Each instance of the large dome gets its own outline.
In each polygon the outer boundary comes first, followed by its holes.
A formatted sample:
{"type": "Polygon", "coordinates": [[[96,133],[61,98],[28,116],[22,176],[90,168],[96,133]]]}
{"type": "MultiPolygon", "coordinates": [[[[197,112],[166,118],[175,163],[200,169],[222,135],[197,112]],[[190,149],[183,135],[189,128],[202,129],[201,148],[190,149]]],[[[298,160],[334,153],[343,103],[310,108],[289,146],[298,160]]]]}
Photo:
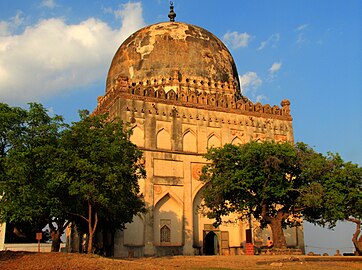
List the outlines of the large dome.
{"type": "Polygon", "coordinates": [[[111,89],[119,78],[135,83],[144,82],[150,80],[170,80],[176,76],[179,81],[197,81],[210,84],[212,83],[234,85],[225,92],[231,91],[240,93],[238,75],[234,61],[230,53],[226,47],[216,36],[204,29],[193,25],[177,22],[164,22],[145,27],[131,35],[119,48],[112,61],[107,78],[107,93],[111,89]]]}

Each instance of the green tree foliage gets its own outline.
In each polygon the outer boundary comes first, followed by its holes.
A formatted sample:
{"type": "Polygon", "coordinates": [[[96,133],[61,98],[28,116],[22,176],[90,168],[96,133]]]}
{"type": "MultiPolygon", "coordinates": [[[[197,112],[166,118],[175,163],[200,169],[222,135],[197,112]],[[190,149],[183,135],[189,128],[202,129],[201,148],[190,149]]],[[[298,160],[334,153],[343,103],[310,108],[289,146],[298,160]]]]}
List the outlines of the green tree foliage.
{"type": "Polygon", "coordinates": [[[144,203],[139,194],[138,180],[146,175],[140,160],[142,153],[129,141],[130,131],[119,121],[109,121],[106,115],[90,116],[85,112],[81,112],[81,120],[70,126],[65,125],[61,117],[57,116],[51,117],[41,104],[32,103],[28,110],[10,107],[5,104],[0,104],[0,188],[0,222],[8,222],[15,226],[14,231],[30,232],[35,235],[35,231],[42,229],[48,223],[52,242],[52,251],[58,251],[60,246],[60,238],[68,222],[73,222],[83,228],[86,223],[90,238],[88,250],[92,252],[92,236],[97,227],[98,219],[114,230],[124,228],[125,224],[132,221],[132,217],[138,213],[144,211],[144,203]]]}
{"type": "Polygon", "coordinates": [[[145,210],[143,201],[139,194],[138,180],[145,177],[145,171],[140,161],[142,153],[136,146],[129,141],[130,130],[125,129],[122,121],[110,121],[106,115],[90,115],[85,111],[80,112],[81,120],[71,126],[69,130],[65,131],[62,137],[62,147],[64,154],[62,171],[64,179],[69,182],[69,194],[76,199],[73,211],[74,216],[80,217],[87,224],[89,237],[88,252],[92,252],[93,236],[100,218],[111,224],[114,229],[123,229],[125,224],[132,221],[133,216],[145,210]]]}
{"type": "Polygon", "coordinates": [[[7,153],[12,147],[17,138],[21,135],[22,125],[26,116],[26,111],[20,108],[16,108],[10,107],[6,104],[0,102],[0,177],[4,175],[4,161],[7,153]]]}
{"type": "Polygon", "coordinates": [[[335,226],[337,221],[349,221],[356,224],[356,229],[352,237],[352,241],[359,255],[362,255],[362,235],[360,235],[361,231],[362,209],[362,168],[357,165],[350,162],[344,162],[339,155],[336,155],[329,153],[327,157],[329,174],[324,178],[322,178],[321,184],[323,187],[323,196],[318,211],[306,211],[305,218],[310,222],[331,228],[335,226]]]}
{"type": "Polygon", "coordinates": [[[205,156],[210,162],[204,169],[202,178],[206,183],[204,194],[205,204],[210,210],[208,217],[216,219],[217,224],[222,223],[222,217],[232,213],[239,213],[241,218],[252,216],[260,222],[262,228],[269,224],[271,228],[275,247],[286,248],[286,242],[283,231],[285,226],[295,226],[300,224],[302,215],[308,212],[310,218],[317,217],[320,212],[315,212],[320,208],[323,198],[323,182],[331,178],[332,172],[328,165],[331,161],[304,144],[300,143],[295,146],[288,143],[262,142],[251,142],[240,146],[228,144],[221,148],[211,148],[205,156]]]}
{"type": "Polygon", "coordinates": [[[57,116],[51,117],[43,106],[35,103],[31,103],[28,110],[17,108],[12,108],[5,104],[0,104],[1,164],[0,193],[2,197],[0,201],[0,217],[1,221],[10,222],[19,230],[24,226],[33,228],[32,235],[37,230],[41,230],[47,223],[52,224],[52,218],[55,216],[60,223],[64,222],[65,217],[60,214],[64,212],[63,205],[63,200],[67,197],[61,197],[58,189],[52,183],[53,180],[50,168],[56,165],[53,163],[56,159],[60,135],[60,131],[64,124],[61,117],[57,116]]]}

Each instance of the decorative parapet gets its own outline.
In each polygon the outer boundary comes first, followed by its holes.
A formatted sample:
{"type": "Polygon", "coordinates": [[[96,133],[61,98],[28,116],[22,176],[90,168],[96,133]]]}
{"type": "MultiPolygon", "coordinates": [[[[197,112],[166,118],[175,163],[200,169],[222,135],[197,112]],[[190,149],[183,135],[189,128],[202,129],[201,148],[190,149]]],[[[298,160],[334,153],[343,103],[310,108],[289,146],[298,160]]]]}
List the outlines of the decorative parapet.
{"type": "Polygon", "coordinates": [[[280,107],[276,105],[272,107],[268,104],[263,105],[258,102],[255,104],[246,98],[236,94],[239,86],[233,80],[225,83],[201,80],[200,78],[191,78],[179,79],[176,73],[174,76],[167,79],[162,78],[157,80],[152,78],[139,82],[133,82],[127,78],[117,78],[107,90],[105,96],[98,97],[98,104],[94,114],[108,111],[112,104],[119,98],[142,100],[158,103],[162,103],[188,107],[245,114],[257,116],[265,116],[275,118],[281,118],[287,120],[292,120],[290,113],[290,100],[283,100],[280,107]]]}
{"type": "Polygon", "coordinates": [[[240,92],[238,81],[231,77],[230,80],[225,82],[210,80],[204,79],[206,78],[196,76],[190,77],[186,77],[181,75],[178,70],[174,70],[173,75],[169,77],[149,78],[139,81],[135,82],[130,79],[125,77],[119,76],[107,85],[107,89],[106,93],[114,91],[122,91],[124,87],[151,87],[156,89],[161,87],[165,88],[172,87],[175,89],[187,88],[191,90],[207,90],[211,92],[222,92],[230,94],[236,93],[240,92]]]}

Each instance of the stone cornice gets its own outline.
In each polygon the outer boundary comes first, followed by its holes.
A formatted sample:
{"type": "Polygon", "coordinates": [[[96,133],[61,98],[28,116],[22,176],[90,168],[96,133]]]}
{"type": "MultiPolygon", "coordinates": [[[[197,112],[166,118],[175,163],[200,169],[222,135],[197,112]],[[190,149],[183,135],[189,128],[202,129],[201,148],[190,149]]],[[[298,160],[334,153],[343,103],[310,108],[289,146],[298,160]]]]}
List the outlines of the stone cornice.
{"type": "Polygon", "coordinates": [[[120,98],[125,99],[140,100],[148,102],[159,103],[170,105],[201,109],[205,110],[239,114],[258,117],[264,117],[291,121],[290,108],[290,102],[286,100],[281,101],[281,107],[274,105],[273,107],[268,104],[263,105],[259,102],[255,104],[245,98],[237,96],[228,92],[215,91],[210,87],[205,87],[201,89],[190,89],[190,87],[184,87],[180,84],[172,86],[172,84],[158,85],[140,84],[130,83],[124,80],[119,84],[108,91],[105,96],[98,97],[98,104],[94,113],[96,114],[108,111],[115,101],[120,98]],[[171,88],[166,93],[165,88],[171,88]]]}

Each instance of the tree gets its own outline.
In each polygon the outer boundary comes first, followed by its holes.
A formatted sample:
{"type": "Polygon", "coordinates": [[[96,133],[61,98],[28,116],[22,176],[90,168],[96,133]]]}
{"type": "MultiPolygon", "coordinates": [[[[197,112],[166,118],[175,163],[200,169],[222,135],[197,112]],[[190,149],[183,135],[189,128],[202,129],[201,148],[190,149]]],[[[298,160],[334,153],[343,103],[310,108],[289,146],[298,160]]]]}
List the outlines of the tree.
{"type": "Polygon", "coordinates": [[[86,112],[82,112],[80,122],[75,123],[70,127],[64,124],[60,116],[51,117],[41,104],[31,103],[28,111],[18,108],[12,108],[5,104],[0,104],[0,182],[0,222],[9,222],[20,228],[28,227],[22,231],[36,232],[48,224],[52,241],[52,251],[59,251],[61,241],[60,238],[69,222],[77,223],[81,228],[80,219],[87,221],[90,238],[89,251],[92,251],[92,237],[97,227],[98,219],[102,218],[104,223],[111,223],[114,229],[123,229],[126,223],[131,222],[134,214],[144,210],[144,204],[142,198],[138,195],[139,191],[138,180],[146,175],[142,165],[138,162],[143,154],[129,140],[130,130],[125,128],[122,122],[111,122],[106,115],[90,116],[86,112]]]}
{"type": "Polygon", "coordinates": [[[62,137],[61,147],[64,151],[62,172],[64,177],[69,184],[69,193],[74,199],[73,215],[79,217],[88,225],[88,252],[92,253],[93,243],[93,236],[95,232],[100,218],[110,222],[114,228],[123,229],[126,223],[131,222],[134,215],[145,210],[144,203],[139,194],[138,180],[145,176],[145,171],[140,161],[142,153],[136,146],[129,141],[130,129],[125,128],[122,122],[117,120],[110,121],[107,114],[103,115],[91,115],[86,111],[80,111],[81,120],[73,124],[70,129],[65,131],[62,137]]]}
{"type": "Polygon", "coordinates": [[[20,228],[26,226],[33,228],[30,231],[34,232],[42,229],[46,224],[50,224],[51,228],[55,229],[52,222],[57,221],[59,232],[57,237],[53,237],[52,251],[59,250],[60,240],[60,236],[62,232],[62,227],[65,221],[64,211],[65,193],[61,191],[61,183],[56,184],[51,173],[57,154],[60,131],[64,125],[61,116],[50,117],[43,106],[35,103],[31,103],[28,111],[20,108],[12,108],[5,104],[0,104],[0,127],[1,145],[0,150],[1,160],[0,193],[2,197],[0,200],[0,220],[3,222],[9,222],[20,228]]]}
{"type": "Polygon", "coordinates": [[[14,142],[16,138],[20,136],[23,122],[26,115],[26,111],[20,108],[16,108],[10,107],[6,104],[0,102],[0,177],[4,175],[4,167],[5,157],[7,156],[7,152],[11,149],[14,142]]]}
{"type": "Polygon", "coordinates": [[[204,201],[209,210],[208,217],[216,219],[216,224],[222,223],[222,217],[234,212],[240,214],[240,218],[253,217],[259,221],[262,228],[269,225],[271,229],[275,248],[286,248],[286,240],[282,229],[287,226],[295,226],[300,224],[303,213],[308,210],[318,209],[321,202],[323,189],[320,183],[320,177],[324,178],[328,176],[329,169],[326,158],[322,155],[315,152],[306,145],[301,143],[294,146],[289,143],[261,142],[252,142],[238,146],[227,144],[221,148],[210,148],[205,157],[211,162],[204,167],[203,174],[201,178],[206,184],[204,192],[204,201]]]}
{"type": "Polygon", "coordinates": [[[352,241],[359,255],[362,255],[362,235],[360,235],[361,231],[362,209],[362,168],[357,165],[350,162],[344,162],[340,156],[329,153],[328,158],[331,169],[330,168],[331,174],[323,180],[323,197],[319,211],[307,212],[305,214],[305,218],[312,223],[333,228],[336,224],[337,221],[343,221],[345,220],[356,224],[356,229],[352,237],[352,241]]]}

